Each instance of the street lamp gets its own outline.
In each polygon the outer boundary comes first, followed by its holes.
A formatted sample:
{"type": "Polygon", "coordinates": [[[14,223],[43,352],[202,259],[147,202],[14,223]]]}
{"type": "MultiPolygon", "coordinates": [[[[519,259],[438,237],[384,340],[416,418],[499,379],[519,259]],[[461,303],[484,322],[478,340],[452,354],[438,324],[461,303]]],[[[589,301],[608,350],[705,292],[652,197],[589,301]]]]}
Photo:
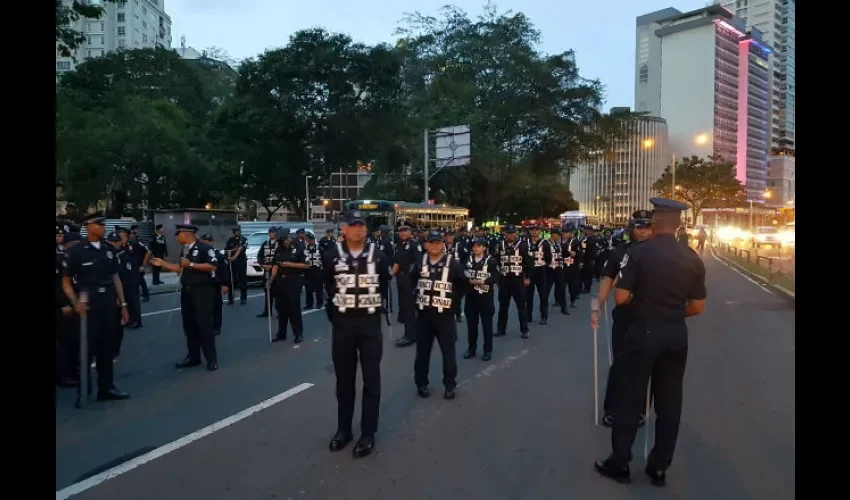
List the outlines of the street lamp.
{"type": "Polygon", "coordinates": [[[305,201],[306,219],[308,222],[311,220],[310,215],[309,188],[309,180],[314,176],[310,175],[305,175],[305,201]]]}
{"type": "Polygon", "coordinates": [[[709,138],[708,134],[702,133],[704,134],[700,134],[695,137],[695,143],[698,145],[704,145],[708,143],[709,138]]]}

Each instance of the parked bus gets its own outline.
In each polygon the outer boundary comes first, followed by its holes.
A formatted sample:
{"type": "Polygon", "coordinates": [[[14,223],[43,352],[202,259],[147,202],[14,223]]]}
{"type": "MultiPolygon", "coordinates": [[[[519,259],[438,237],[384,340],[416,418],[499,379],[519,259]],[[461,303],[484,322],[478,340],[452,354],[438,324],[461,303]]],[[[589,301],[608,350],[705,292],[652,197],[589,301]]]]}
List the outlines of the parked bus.
{"type": "Polygon", "coordinates": [[[469,210],[465,208],[400,201],[376,200],[352,200],[345,203],[345,210],[358,210],[364,213],[369,231],[375,231],[380,225],[385,224],[394,229],[403,223],[424,230],[444,228],[458,229],[462,227],[467,227],[469,220],[469,210]]]}
{"type": "Polygon", "coordinates": [[[560,217],[562,227],[571,223],[579,228],[583,225],[596,225],[600,224],[600,217],[586,214],[584,211],[578,210],[574,211],[568,211],[561,214],[560,217]]]}

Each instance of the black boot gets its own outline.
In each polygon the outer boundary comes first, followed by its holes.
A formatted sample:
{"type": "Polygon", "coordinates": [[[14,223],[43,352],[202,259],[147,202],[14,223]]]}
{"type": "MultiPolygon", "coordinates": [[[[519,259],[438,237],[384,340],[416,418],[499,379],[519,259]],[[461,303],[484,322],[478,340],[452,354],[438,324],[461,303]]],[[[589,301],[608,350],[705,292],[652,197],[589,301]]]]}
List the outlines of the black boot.
{"type": "Polygon", "coordinates": [[[470,359],[476,356],[476,349],[471,349],[471,348],[467,350],[463,356],[464,359],[470,359]]]}
{"type": "Polygon", "coordinates": [[[595,461],[594,466],[595,470],[600,474],[621,483],[631,483],[630,472],[628,465],[623,466],[615,463],[610,457],[609,459],[595,461]]]}
{"type": "Polygon", "coordinates": [[[347,433],[341,431],[337,431],[330,441],[329,447],[331,451],[339,451],[346,447],[350,442],[353,438],[352,433],[349,432],[347,433]]]}

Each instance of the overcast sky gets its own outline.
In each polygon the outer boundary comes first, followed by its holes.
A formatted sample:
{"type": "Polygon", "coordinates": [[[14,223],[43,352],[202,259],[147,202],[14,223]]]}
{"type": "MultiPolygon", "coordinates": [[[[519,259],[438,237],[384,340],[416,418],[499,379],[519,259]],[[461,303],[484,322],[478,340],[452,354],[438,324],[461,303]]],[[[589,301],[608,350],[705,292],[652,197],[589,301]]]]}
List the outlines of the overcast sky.
{"type": "MultiPolygon", "coordinates": [[[[181,36],[185,35],[187,45],[200,50],[212,46],[220,47],[237,59],[254,56],[267,49],[285,45],[293,32],[310,27],[322,27],[330,31],[346,33],[356,41],[371,43],[395,41],[394,31],[404,13],[418,11],[428,15],[437,15],[441,6],[451,3],[465,10],[472,16],[479,14],[487,1],[477,0],[354,0],[165,0],[165,7],[172,20],[173,45],[179,48],[181,36]]],[[[635,17],[667,7],[674,7],[684,12],[710,4],[710,0],[677,0],[676,4],[668,0],[599,0],[593,1],[559,0],[504,0],[496,3],[500,11],[508,9],[525,13],[542,33],[542,51],[554,54],[569,49],[574,49],[582,76],[600,79],[606,88],[606,106],[634,106],[635,17]]]]}

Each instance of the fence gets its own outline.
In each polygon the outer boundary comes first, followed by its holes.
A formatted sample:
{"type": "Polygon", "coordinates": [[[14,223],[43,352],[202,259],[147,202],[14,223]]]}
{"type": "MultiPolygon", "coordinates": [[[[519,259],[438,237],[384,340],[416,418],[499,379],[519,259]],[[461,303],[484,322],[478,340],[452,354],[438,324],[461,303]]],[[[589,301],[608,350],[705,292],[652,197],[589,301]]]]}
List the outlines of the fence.
{"type": "Polygon", "coordinates": [[[724,242],[716,242],[713,247],[729,256],[735,257],[761,270],[769,279],[777,278],[790,279],[792,282],[795,278],[795,253],[793,253],[791,259],[785,259],[778,257],[759,255],[757,249],[743,249],[724,242]]]}

